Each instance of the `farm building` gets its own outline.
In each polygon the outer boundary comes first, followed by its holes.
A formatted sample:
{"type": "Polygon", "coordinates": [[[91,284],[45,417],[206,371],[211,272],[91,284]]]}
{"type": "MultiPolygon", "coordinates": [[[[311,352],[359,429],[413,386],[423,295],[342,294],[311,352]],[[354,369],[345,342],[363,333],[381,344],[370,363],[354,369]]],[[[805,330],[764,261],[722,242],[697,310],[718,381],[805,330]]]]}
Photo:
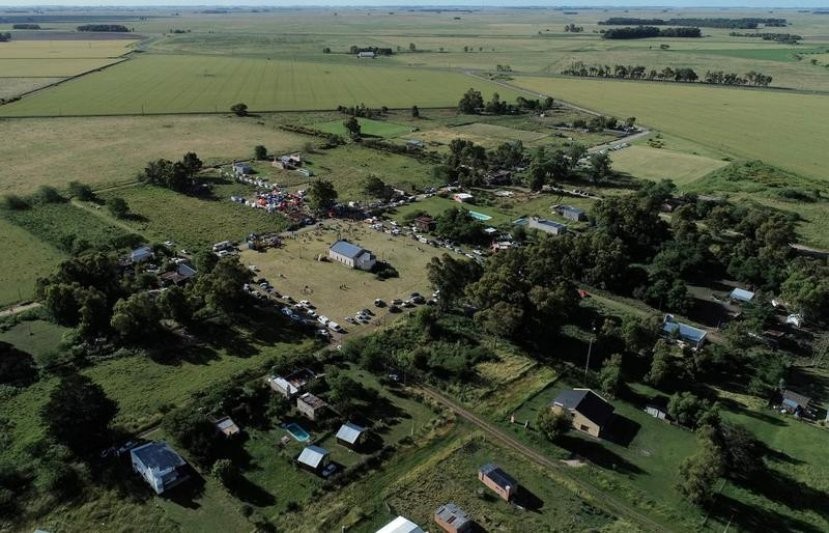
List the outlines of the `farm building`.
{"type": "Polygon", "coordinates": [[[424,530],[416,524],[403,516],[399,516],[381,528],[376,531],[376,533],[424,533],[424,530]]]}
{"type": "Polygon", "coordinates": [[[343,240],[338,240],[329,248],[329,257],[330,259],[344,264],[354,269],[369,271],[373,268],[376,263],[376,257],[367,250],[343,240]]]}
{"type": "Polygon", "coordinates": [[[253,168],[247,163],[241,162],[233,163],[232,168],[233,173],[237,176],[241,176],[248,175],[253,173],[253,168]]]}
{"type": "Polygon", "coordinates": [[[784,389],[781,393],[781,408],[797,417],[801,417],[809,408],[811,402],[811,398],[794,392],[789,390],[784,389]]]}
{"type": "Polygon", "coordinates": [[[452,196],[453,200],[460,203],[466,203],[471,202],[474,198],[473,194],[465,193],[457,193],[452,196]]]}
{"type": "Polygon", "coordinates": [[[427,215],[417,217],[414,221],[414,224],[417,229],[424,232],[429,232],[434,230],[436,225],[435,221],[432,217],[427,215]]]}
{"type": "Polygon", "coordinates": [[[275,157],[272,163],[272,166],[280,169],[287,170],[296,170],[302,166],[302,156],[298,153],[294,153],[281,156],[277,158],[275,157]]]}
{"type": "Polygon", "coordinates": [[[689,344],[698,349],[704,344],[707,333],[703,330],[694,327],[687,324],[676,322],[671,314],[665,316],[662,329],[663,333],[671,337],[676,336],[681,340],[689,344]]]}
{"type": "Polygon", "coordinates": [[[297,398],[297,408],[304,416],[313,421],[317,420],[321,412],[326,408],[326,403],[318,397],[310,393],[305,393],[297,398]]]}
{"type": "Polygon", "coordinates": [[[567,232],[567,226],[563,224],[545,219],[534,217],[530,217],[527,222],[527,226],[530,228],[542,231],[554,235],[561,235],[567,232]]]}
{"type": "Polygon", "coordinates": [[[327,465],[328,462],[329,452],[323,448],[314,445],[310,445],[303,449],[303,450],[297,458],[297,461],[301,467],[320,475],[327,465]]]}
{"type": "Polygon", "coordinates": [[[231,438],[239,435],[241,431],[237,424],[229,417],[224,417],[220,419],[215,421],[214,425],[219,433],[227,438],[231,438]]]}
{"type": "Polygon", "coordinates": [[[466,533],[473,530],[473,523],[469,516],[459,507],[455,504],[450,502],[442,506],[436,510],[434,517],[435,522],[445,531],[449,533],[466,533]]]}
{"type": "Polygon", "coordinates": [[[738,288],[734,288],[729,295],[729,299],[733,302],[746,303],[751,303],[755,296],[755,293],[753,292],[738,288]]]}
{"type": "Polygon", "coordinates": [[[496,465],[491,463],[485,465],[479,469],[478,476],[479,480],[501,497],[504,501],[508,501],[518,492],[518,482],[496,465]]]}
{"type": "Polygon", "coordinates": [[[186,470],[187,463],[173,450],[164,442],[151,442],[130,450],[131,461],[133,470],[142,476],[145,480],[157,494],[161,494],[187,480],[189,476],[186,470]]]}
{"type": "Polygon", "coordinates": [[[578,222],[588,219],[586,213],[583,209],[568,205],[557,205],[553,207],[553,211],[557,213],[564,218],[578,222]]]}
{"type": "Polygon", "coordinates": [[[150,260],[154,258],[154,254],[151,248],[147,246],[143,246],[135,249],[130,252],[129,259],[131,263],[136,264],[145,262],[150,260]]]}
{"type": "Polygon", "coordinates": [[[350,422],[346,422],[338,429],[336,436],[337,442],[342,445],[352,449],[357,449],[363,444],[367,435],[367,429],[359,426],[350,422]]]}
{"type": "Polygon", "coordinates": [[[614,407],[601,397],[589,389],[582,389],[578,388],[561,392],[550,405],[551,409],[559,411],[566,410],[572,417],[572,427],[595,437],[600,437],[603,431],[607,426],[613,416],[614,407]]]}

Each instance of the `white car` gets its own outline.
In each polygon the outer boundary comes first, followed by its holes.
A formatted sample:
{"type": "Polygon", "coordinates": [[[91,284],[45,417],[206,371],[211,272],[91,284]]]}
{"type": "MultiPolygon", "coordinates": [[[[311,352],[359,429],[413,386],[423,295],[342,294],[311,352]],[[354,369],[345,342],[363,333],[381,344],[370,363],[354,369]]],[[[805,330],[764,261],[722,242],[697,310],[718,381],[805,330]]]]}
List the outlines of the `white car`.
{"type": "Polygon", "coordinates": [[[322,315],[321,315],[317,317],[317,321],[321,324],[324,325],[328,325],[330,321],[326,316],[322,315]]]}
{"type": "Polygon", "coordinates": [[[330,321],[327,323],[327,327],[331,330],[337,332],[341,332],[344,330],[343,329],[340,325],[335,322],[330,321]]]}

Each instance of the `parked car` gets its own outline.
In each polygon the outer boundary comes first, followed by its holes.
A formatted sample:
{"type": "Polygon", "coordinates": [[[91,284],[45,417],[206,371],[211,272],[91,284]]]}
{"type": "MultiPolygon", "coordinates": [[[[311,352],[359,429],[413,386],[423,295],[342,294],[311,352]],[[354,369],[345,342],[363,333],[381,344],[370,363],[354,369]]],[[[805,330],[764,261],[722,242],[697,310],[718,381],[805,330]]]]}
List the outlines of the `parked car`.
{"type": "Polygon", "coordinates": [[[396,298],[392,300],[392,304],[396,306],[398,306],[402,304],[403,303],[402,299],[396,298]]]}
{"type": "Polygon", "coordinates": [[[331,321],[326,317],[327,316],[321,315],[317,317],[317,320],[320,324],[325,325],[329,325],[327,324],[331,321]]]}
{"type": "Polygon", "coordinates": [[[397,313],[401,312],[401,308],[396,305],[391,305],[389,308],[389,312],[393,313],[397,313]]]}
{"type": "Polygon", "coordinates": [[[365,308],[360,311],[361,314],[372,316],[375,314],[369,309],[365,308]]]}
{"type": "Polygon", "coordinates": [[[384,301],[383,300],[378,298],[379,299],[375,299],[374,304],[377,307],[383,307],[386,305],[384,301]]]}
{"type": "Polygon", "coordinates": [[[331,330],[339,333],[343,332],[343,328],[338,324],[335,322],[328,321],[327,327],[331,330]]]}

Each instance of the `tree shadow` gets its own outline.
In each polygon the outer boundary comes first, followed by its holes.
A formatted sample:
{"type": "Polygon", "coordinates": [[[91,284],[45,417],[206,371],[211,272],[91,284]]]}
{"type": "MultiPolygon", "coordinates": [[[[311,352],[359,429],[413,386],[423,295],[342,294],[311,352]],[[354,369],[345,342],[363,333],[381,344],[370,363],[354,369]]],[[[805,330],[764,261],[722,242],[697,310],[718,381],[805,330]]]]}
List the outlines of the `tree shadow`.
{"type": "Polygon", "coordinates": [[[233,496],[246,503],[259,507],[266,507],[274,505],[277,502],[275,496],[244,476],[240,476],[227,488],[233,496]]]}
{"type": "Polygon", "coordinates": [[[793,478],[773,469],[767,468],[748,480],[734,479],[734,483],[748,490],[769,500],[782,504],[795,511],[809,510],[818,514],[825,519],[829,518],[829,495],[799,480],[793,478]]]}
{"type": "Polygon", "coordinates": [[[182,507],[190,509],[199,509],[201,505],[199,501],[203,495],[206,482],[202,476],[189,465],[187,465],[186,472],[189,477],[179,485],[166,492],[161,496],[182,507]]]}
{"type": "Polygon", "coordinates": [[[605,447],[602,443],[573,436],[565,435],[556,440],[556,444],[569,451],[576,456],[580,456],[601,468],[612,470],[627,475],[638,475],[646,473],[641,468],[621,457],[617,454],[605,447]]]}
{"type": "Polygon", "coordinates": [[[691,306],[688,315],[689,318],[706,326],[711,327],[716,327],[729,320],[728,310],[719,302],[693,297],[691,306]]]}
{"type": "Polygon", "coordinates": [[[728,496],[718,495],[716,502],[708,511],[721,523],[733,523],[739,530],[749,532],[766,533],[770,531],[797,531],[803,533],[820,533],[825,530],[806,522],[792,517],[785,516],[771,510],[756,506],[752,506],[734,499],[728,496]]]}
{"type": "Polygon", "coordinates": [[[761,412],[756,411],[752,409],[747,409],[732,399],[725,397],[720,397],[717,401],[724,407],[732,412],[739,413],[769,424],[780,427],[788,426],[787,422],[775,416],[761,412]]]}
{"type": "Polygon", "coordinates": [[[640,424],[626,417],[616,414],[614,414],[606,429],[602,433],[602,438],[621,446],[628,447],[641,428],[640,424]]]}
{"type": "Polygon", "coordinates": [[[4,342],[0,342],[0,384],[4,384],[19,387],[27,387],[37,381],[39,377],[37,367],[34,359],[32,355],[24,351],[18,349],[11,344],[4,342]]]}

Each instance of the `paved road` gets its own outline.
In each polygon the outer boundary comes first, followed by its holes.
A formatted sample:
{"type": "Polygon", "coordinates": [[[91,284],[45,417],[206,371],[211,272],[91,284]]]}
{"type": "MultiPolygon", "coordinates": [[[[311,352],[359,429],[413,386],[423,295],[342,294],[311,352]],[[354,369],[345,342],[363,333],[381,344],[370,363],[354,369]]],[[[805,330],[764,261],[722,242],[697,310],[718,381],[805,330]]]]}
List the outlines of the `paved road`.
{"type": "Polygon", "coordinates": [[[629,520],[645,531],[672,531],[664,525],[656,522],[647,516],[631,508],[626,504],[579,479],[572,476],[567,470],[567,466],[551,459],[531,448],[523,444],[516,439],[490,423],[482,419],[432,387],[422,385],[418,387],[426,394],[450,409],[458,416],[468,421],[479,428],[489,437],[509,447],[531,461],[544,468],[554,471],[557,475],[566,477],[568,485],[576,485],[580,496],[584,494],[592,496],[592,503],[602,506],[611,512],[621,517],[629,520]]]}

